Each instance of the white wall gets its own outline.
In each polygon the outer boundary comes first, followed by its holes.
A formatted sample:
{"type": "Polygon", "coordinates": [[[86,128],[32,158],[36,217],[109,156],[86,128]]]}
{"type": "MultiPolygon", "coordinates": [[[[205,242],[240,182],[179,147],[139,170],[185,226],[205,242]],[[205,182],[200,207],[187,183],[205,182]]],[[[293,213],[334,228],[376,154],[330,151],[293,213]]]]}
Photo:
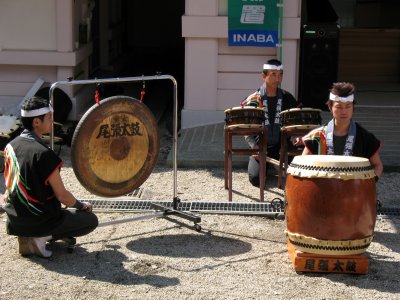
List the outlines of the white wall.
{"type": "Polygon", "coordinates": [[[38,50],[56,50],[56,29],[55,0],[36,0],[32,1],[20,0],[0,0],[0,49],[8,49],[17,50],[21,49],[38,50]]]}
{"type": "MultiPolygon", "coordinates": [[[[30,89],[38,77],[42,77],[48,84],[81,74],[80,79],[86,78],[88,73],[88,58],[92,51],[92,45],[89,43],[85,45],[77,45],[79,29],[79,23],[83,17],[87,17],[88,12],[84,13],[83,8],[87,6],[90,0],[0,0],[0,104],[3,113],[11,113],[30,89]]],[[[78,103],[76,99],[80,97],[80,87],[66,87],[62,89],[70,96],[74,106],[71,117],[75,119],[84,103],[78,103]]]]}

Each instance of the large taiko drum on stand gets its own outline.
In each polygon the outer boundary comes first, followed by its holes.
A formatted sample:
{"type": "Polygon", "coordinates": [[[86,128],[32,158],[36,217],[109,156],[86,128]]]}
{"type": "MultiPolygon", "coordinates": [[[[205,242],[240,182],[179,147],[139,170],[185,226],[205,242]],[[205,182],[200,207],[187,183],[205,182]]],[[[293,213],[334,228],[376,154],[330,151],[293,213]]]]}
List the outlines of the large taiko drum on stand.
{"type": "Polygon", "coordinates": [[[363,253],[372,241],[376,218],[376,198],[375,173],[368,159],[358,157],[327,155],[311,155],[307,156],[295,156],[289,167],[286,184],[286,199],[287,203],[285,213],[287,225],[287,235],[289,240],[298,250],[309,253],[333,255],[351,255],[363,253]]]}
{"type": "Polygon", "coordinates": [[[74,172],[81,184],[89,191],[100,196],[113,197],[125,195],[140,186],[148,177],[156,164],[159,150],[159,139],[157,123],[153,115],[146,105],[133,98],[125,96],[114,96],[101,101],[99,105],[95,104],[87,111],[78,124],[74,133],[71,146],[71,159],[74,172]]]}
{"type": "Polygon", "coordinates": [[[4,172],[4,164],[3,151],[7,144],[13,139],[19,135],[22,131],[22,125],[20,119],[12,115],[0,115],[0,172],[4,172]]]}
{"type": "Polygon", "coordinates": [[[306,129],[311,130],[321,125],[322,119],[321,114],[321,110],[317,109],[309,108],[293,108],[280,112],[281,120],[281,124],[282,128],[288,131],[295,129],[306,129]]]}
{"type": "Polygon", "coordinates": [[[235,107],[224,111],[226,116],[225,121],[227,127],[242,128],[258,128],[263,126],[265,119],[265,109],[261,108],[241,106],[242,107],[235,107]]]}

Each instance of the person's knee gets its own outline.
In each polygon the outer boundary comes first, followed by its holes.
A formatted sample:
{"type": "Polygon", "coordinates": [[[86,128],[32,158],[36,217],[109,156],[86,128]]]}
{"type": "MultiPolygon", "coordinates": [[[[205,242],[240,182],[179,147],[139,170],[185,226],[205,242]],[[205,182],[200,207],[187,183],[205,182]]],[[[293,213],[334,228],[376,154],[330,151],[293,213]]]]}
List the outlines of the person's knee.
{"type": "Polygon", "coordinates": [[[249,157],[248,170],[248,174],[250,183],[254,186],[257,187],[259,186],[259,163],[257,159],[252,156],[249,157]]]}
{"type": "Polygon", "coordinates": [[[91,212],[87,214],[89,215],[87,216],[88,220],[89,227],[92,227],[93,229],[93,230],[98,227],[99,222],[98,219],[97,215],[91,212]]]}
{"type": "Polygon", "coordinates": [[[259,187],[259,176],[249,176],[249,180],[252,185],[256,187],[259,187]]]}
{"type": "Polygon", "coordinates": [[[85,233],[83,234],[87,234],[91,232],[97,228],[99,223],[97,215],[92,212],[77,211],[77,215],[78,213],[80,216],[79,221],[80,225],[80,229],[84,231],[85,233]]]}

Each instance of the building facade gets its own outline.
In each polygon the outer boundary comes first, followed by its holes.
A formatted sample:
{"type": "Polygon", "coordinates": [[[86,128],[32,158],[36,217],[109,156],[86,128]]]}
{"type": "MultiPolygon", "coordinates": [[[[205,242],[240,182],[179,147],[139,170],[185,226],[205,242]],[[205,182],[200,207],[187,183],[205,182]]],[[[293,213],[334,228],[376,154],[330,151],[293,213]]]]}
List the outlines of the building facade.
{"type": "MultiPolygon", "coordinates": [[[[284,65],[284,76],[282,87],[297,97],[299,93],[299,79],[302,75],[301,70],[302,30],[306,22],[305,15],[311,13],[304,4],[308,2],[310,8],[323,0],[283,0],[282,40],[281,48],[249,47],[228,47],[228,0],[179,0],[175,1],[113,0],[0,0],[0,101],[2,114],[16,114],[20,103],[26,95],[39,85],[43,87],[68,78],[78,79],[166,74],[176,76],[179,87],[179,105],[182,129],[223,121],[225,109],[237,106],[244,97],[259,87],[261,80],[261,65],[270,58],[280,58],[284,65]]],[[[394,13],[399,7],[397,1],[330,0],[337,12],[340,29],[338,57],[326,57],[338,67],[337,79],[367,83],[398,83],[400,76],[400,56],[399,21],[394,13]]],[[[94,86],[71,86],[62,88],[69,96],[73,104],[68,119],[77,121],[93,102],[94,86]]],[[[324,14],[319,10],[316,15],[324,14]]]]}

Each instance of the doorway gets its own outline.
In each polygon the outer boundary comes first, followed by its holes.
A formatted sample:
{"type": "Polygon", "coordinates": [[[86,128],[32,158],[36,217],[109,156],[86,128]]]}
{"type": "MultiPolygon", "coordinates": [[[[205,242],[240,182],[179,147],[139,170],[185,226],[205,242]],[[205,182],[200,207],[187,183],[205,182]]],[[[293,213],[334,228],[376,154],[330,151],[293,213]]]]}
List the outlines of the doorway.
{"type": "MultiPolygon", "coordinates": [[[[90,67],[90,76],[100,78],[120,77],[149,76],[160,74],[172,75],[178,82],[178,105],[180,111],[184,104],[183,96],[185,44],[181,31],[181,19],[185,12],[185,0],[170,1],[156,0],[151,1],[141,0],[96,0],[96,5],[93,14],[93,52],[90,67]]],[[[173,99],[173,83],[167,80],[145,81],[145,87],[141,82],[117,87],[105,87],[104,96],[111,96],[117,91],[139,99],[141,90],[145,88],[145,95],[142,100],[151,110],[158,120],[165,114],[172,115],[173,99]]]]}

